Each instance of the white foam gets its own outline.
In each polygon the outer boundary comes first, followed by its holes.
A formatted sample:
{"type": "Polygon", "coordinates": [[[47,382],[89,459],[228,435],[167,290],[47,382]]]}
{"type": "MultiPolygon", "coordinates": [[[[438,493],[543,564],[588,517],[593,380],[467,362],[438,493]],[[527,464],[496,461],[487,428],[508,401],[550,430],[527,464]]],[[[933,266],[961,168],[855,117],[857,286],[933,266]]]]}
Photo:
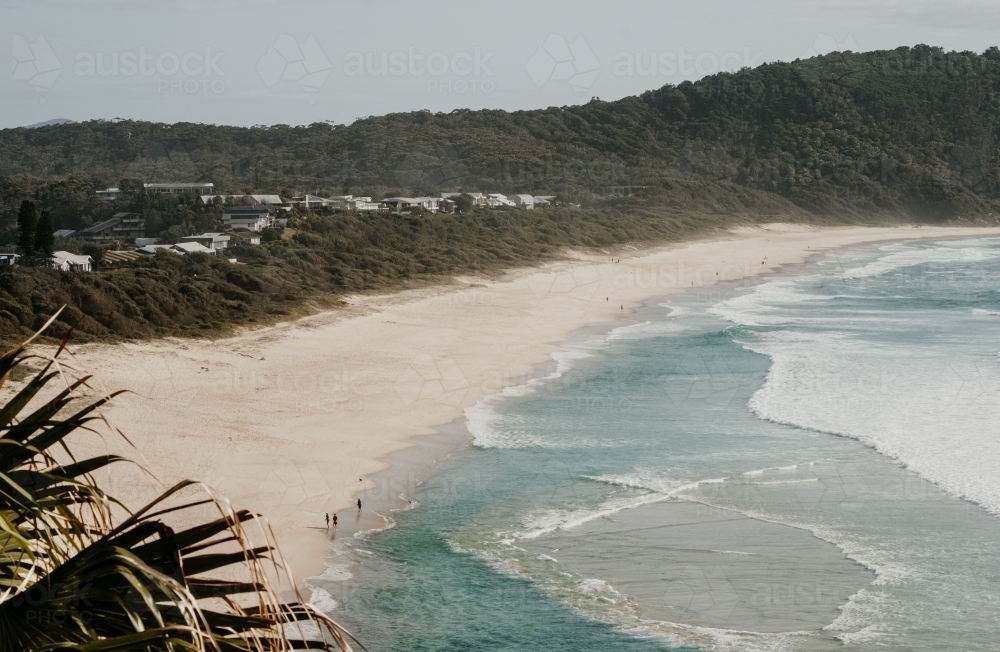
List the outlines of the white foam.
{"type": "Polygon", "coordinates": [[[685,327],[679,324],[671,322],[655,321],[648,321],[615,328],[607,336],[607,341],[648,339],[658,337],[683,331],[685,327]]]}
{"type": "Polygon", "coordinates": [[[596,508],[590,509],[564,510],[558,509],[537,511],[526,516],[523,520],[523,524],[527,529],[512,535],[519,539],[533,539],[560,530],[569,530],[598,519],[607,517],[628,509],[632,509],[649,504],[668,500],[670,496],[657,493],[648,493],[639,496],[615,497],[606,501],[596,508]]]}
{"type": "Polygon", "coordinates": [[[530,433],[516,428],[516,418],[507,418],[497,413],[496,408],[505,399],[525,396],[542,388],[547,384],[561,377],[572,368],[574,362],[591,356],[593,350],[598,346],[593,342],[563,346],[551,356],[556,363],[556,369],[549,374],[529,380],[525,383],[509,386],[497,393],[485,397],[464,411],[467,428],[474,438],[473,445],[483,448],[519,448],[537,446],[545,446],[550,444],[530,433]]]}
{"type": "Polygon", "coordinates": [[[982,247],[980,242],[973,246],[955,246],[955,242],[932,247],[915,247],[907,244],[883,246],[883,251],[893,251],[889,255],[882,257],[863,266],[846,270],[841,277],[848,279],[877,276],[906,267],[929,263],[966,262],[975,262],[1000,257],[1000,250],[982,247]]]}
{"type": "Polygon", "coordinates": [[[716,315],[736,324],[747,326],[773,326],[782,325],[791,321],[795,318],[786,310],[787,306],[807,302],[829,301],[829,296],[815,295],[804,292],[797,280],[773,280],[756,286],[740,295],[722,302],[708,309],[708,313],[716,315]]]}
{"type": "Polygon", "coordinates": [[[978,503],[994,514],[1000,514],[1000,406],[994,398],[1000,394],[1000,367],[994,362],[986,366],[975,355],[945,355],[939,350],[871,343],[839,333],[770,332],[759,337],[757,342],[746,347],[771,357],[772,363],[764,384],[750,399],[748,407],[760,417],[771,421],[859,439],[955,496],[978,503]]]}
{"type": "Polygon", "coordinates": [[[319,610],[324,613],[329,614],[337,609],[338,605],[337,601],[333,599],[329,592],[320,588],[312,588],[311,591],[309,602],[319,610]]]}

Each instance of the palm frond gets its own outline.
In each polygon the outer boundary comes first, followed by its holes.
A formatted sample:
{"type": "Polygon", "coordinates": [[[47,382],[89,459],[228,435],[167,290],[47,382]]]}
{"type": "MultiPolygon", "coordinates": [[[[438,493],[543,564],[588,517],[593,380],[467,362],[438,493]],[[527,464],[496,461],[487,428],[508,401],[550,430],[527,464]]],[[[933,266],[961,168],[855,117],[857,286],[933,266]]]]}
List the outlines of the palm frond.
{"type": "Polygon", "coordinates": [[[64,388],[45,398],[53,381],[64,376],[58,358],[67,349],[65,341],[50,358],[29,354],[26,343],[0,356],[0,391],[9,382],[15,370],[41,360],[40,368],[0,407],[0,652],[31,650],[93,652],[128,650],[158,651],[275,652],[304,649],[349,651],[357,640],[338,624],[301,599],[296,590],[293,602],[281,599],[274,587],[277,580],[295,586],[265,521],[249,511],[236,509],[201,483],[184,480],[132,514],[97,484],[94,475],[129,459],[109,454],[77,459],[73,452],[72,435],[94,431],[105,420],[99,409],[120,393],[110,393],[85,401],[80,390],[93,390],[86,375],[67,381],[64,388]],[[213,506],[217,516],[205,518],[202,509],[213,506]],[[116,510],[124,510],[128,517],[116,523],[116,510]],[[178,528],[174,522],[198,523],[178,528]]]}

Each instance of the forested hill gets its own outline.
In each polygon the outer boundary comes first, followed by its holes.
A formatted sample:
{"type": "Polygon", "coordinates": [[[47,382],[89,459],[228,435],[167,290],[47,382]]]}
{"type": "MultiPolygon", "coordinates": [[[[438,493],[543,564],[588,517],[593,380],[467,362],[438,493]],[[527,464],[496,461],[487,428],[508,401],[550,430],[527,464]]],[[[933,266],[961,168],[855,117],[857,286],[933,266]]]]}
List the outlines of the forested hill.
{"type": "Polygon", "coordinates": [[[185,123],[171,125],[127,120],[86,122],[0,131],[0,173],[5,201],[43,181],[78,176],[84,185],[114,185],[124,178],[151,181],[213,181],[220,190],[375,194],[388,192],[423,193],[457,189],[508,192],[559,193],[586,201],[612,185],[651,185],[650,200],[697,209],[753,209],[755,203],[779,199],[812,214],[862,215],[871,212],[934,220],[989,217],[999,196],[1000,52],[995,46],[981,55],[921,46],[866,53],[841,53],[722,74],[612,102],[593,100],[585,105],[520,112],[458,110],[445,114],[417,112],[362,119],[348,126],[328,124],[244,128],[185,123]]]}

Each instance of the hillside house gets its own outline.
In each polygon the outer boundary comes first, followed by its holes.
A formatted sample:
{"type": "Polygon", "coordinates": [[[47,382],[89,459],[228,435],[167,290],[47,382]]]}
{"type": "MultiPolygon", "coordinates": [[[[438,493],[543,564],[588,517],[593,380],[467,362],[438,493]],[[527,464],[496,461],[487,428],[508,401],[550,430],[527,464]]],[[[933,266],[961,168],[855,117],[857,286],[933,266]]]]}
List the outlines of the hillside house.
{"type": "Polygon", "coordinates": [[[440,205],[440,198],[424,197],[409,198],[407,197],[394,197],[382,199],[381,204],[387,207],[391,210],[400,211],[408,211],[417,208],[421,208],[429,212],[435,213],[439,211],[440,205]]]}
{"type": "Polygon", "coordinates": [[[0,253],[0,266],[8,266],[15,265],[19,255],[15,253],[0,253]]]}
{"type": "Polygon", "coordinates": [[[227,195],[219,195],[209,194],[200,196],[200,200],[203,204],[208,205],[218,198],[225,203],[230,204],[238,204],[250,206],[281,206],[284,202],[279,195],[269,194],[227,195]]]}
{"type": "Polygon", "coordinates": [[[59,270],[66,271],[76,270],[80,271],[91,272],[93,260],[89,255],[79,255],[64,251],[55,251],[52,260],[52,266],[59,270]]]}
{"type": "Polygon", "coordinates": [[[328,199],[328,206],[335,210],[348,211],[346,210],[359,211],[377,211],[382,209],[380,203],[372,201],[371,197],[356,197],[352,195],[343,195],[341,196],[334,196],[328,199]]]}
{"type": "Polygon", "coordinates": [[[491,193],[487,195],[487,204],[490,208],[505,207],[513,207],[516,205],[504,195],[497,193],[491,193]]]}
{"type": "Polygon", "coordinates": [[[517,207],[529,210],[534,209],[534,197],[527,194],[515,194],[510,197],[510,201],[517,207]]]}
{"type": "Polygon", "coordinates": [[[274,209],[269,207],[256,207],[234,206],[225,209],[222,218],[224,224],[230,229],[239,229],[257,232],[275,225],[276,221],[274,209]]]}
{"type": "Polygon", "coordinates": [[[256,232],[245,230],[239,230],[228,234],[231,238],[230,242],[233,244],[240,242],[252,245],[261,245],[261,236],[256,232]]]}
{"type": "Polygon", "coordinates": [[[121,192],[119,188],[115,187],[110,187],[103,190],[98,190],[94,193],[100,198],[107,201],[112,201],[116,199],[121,192]]]}
{"type": "Polygon", "coordinates": [[[455,200],[462,195],[468,195],[472,200],[473,206],[482,207],[486,207],[488,204],[487,197],[483,193],[475,192],[468,192],[464,193],[456,192],[448,192],[446,193],[442,193],[442,199],[455,200]]]}
{"type": "Polygon", "coordinates": [[[74,237],[90,241],[131,240],[145,236],[145,220],[140,214],[122,212],[116,214],[111,218],[75,233],[74,237]]]}
{"type": "Polygon", "coordinates": [[[144,190],[149,193],[162,193],[179,195],[191,193],[204,194],[211,194],[214,188],[214,183],[144,183],[144,190]]]}
{"type": "Polygon", "coordinates": [[[310,210],[318,210],[330,206],[333,202],[330,200],[317,196],[306,194],[305,195],[293,197],[286,202],[290,206],[296,206],[310,210]]]}
{"type": "Polygon", "coordinates": [[[189,243],[196,243],[206,248],[212,252],[220,251],[226,248],[230,240],[230,236],[222,233],[205,233],[203,234],[183,237],[177,247],[189,243]]]}

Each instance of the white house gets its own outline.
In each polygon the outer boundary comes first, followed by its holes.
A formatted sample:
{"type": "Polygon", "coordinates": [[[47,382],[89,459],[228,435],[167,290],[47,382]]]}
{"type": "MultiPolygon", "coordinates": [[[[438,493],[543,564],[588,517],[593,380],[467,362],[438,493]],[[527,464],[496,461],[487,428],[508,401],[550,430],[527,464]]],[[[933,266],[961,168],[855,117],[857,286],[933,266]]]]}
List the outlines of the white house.
{"type": "Polygon", "coordinates": [[[487,195],[487,205],[492,208],[501,207],[513,207],[515,206],[514,202],[510,201],[505,195],[497,193],[491,193],[487,195]]]}
{"type": "Polygon", "coordinates": [[[62,229],[54,232],[52,236],[59,238],[68,238],[74,235],[77,231],[70,229],[62,229]]]}
{"type": "Polygon", "coordinates": [[[283,201],[279,195],[268,194],[230,195],[219,195],[209,194],[200,196],[200,201],[207,205],[212,203],[215,198],[220,198],[223,202],[242,201],[248,202],[252,205],[273,206],[278,206],[282,205],[283,201]]]}
{"type": "Polygon", "coordinates": [[[95,194],[102,199],[109,201],[115,200],[121,192],[119,188],[115,187],[110,187],[104,190],[99,190],[95,191],[95,194]]]}
{"type": "Polygon", "coordinates": [[[448,199],[453,200],[462,195],[468,195],[472,200],[474,206],[484,207],[488,205],[488,201],[486,195],[478,192],[468,192],[464,193],[454,192],[449,192],[447,193],[442,193],[442,199],[448,199]]]}
{"type": "Polygon", "coordinates": [[[329,206],[336,210],[373,211],[381,210],[381,205],[377,202],[372,202],[371,197],[356,197],[352,195],[343,195],[341,196],[335,196],[328,198],[329,206]]]}
{"type": "Polygon", "coordinates": [[[179,253],[173,249],[173,245],[165,244],[148,244],[139,247],[135,250],[139,253],[146,255],[155,255],[158,251],[163,250],[179,253]]]}
{"type": "Polygon", "coordinates": [[[235,244],[237,241],[252,245],[261,245],[261,236],[255,232],[244,230],[238,230],[240,231],[235,231],[231,234],[231,242],[235,244]]]}
{"type": "Polygon", "coordinates": [[[52,266],[63,271],[77,270],[89,272],[92,271],[92,267],[93,259],[87,255],[79,255],[64,251],[55,251],[52,260],[52,266]]]}
{"type": "Polygon", "coordinates": [[[177,246],[190,243],[196,243],[208,249],[212,252],[216,252],[226,248],[230,240],[230,236],[222,233],[205,233],[203,234],[183,237],[177,246]]]}
{"type": "Polygon", "coordinates": [[[223,222],[230,229],[240,229],[257,232],[275,225],[275,218],[273,209],[266,207],[255,207],[233,206],[225,209],[222,216],[223,222]]]}
{"type": "Polygon", "coordinates": [[[304,194],[306,195],[293,197],[285,203],[291,206],[299,206],[311,210],[317,210],[328,206],[332,203],[331,200],[325,199],[321,197],[308,194],[304,194]]]}
{"type": "Polygon", "coordinates": [[[6,266],[15,265],[19,255],[15,253],[0,253],[0,266],[6,266]]]}
{"type": "Polygon", "coordinates": [[[534,207],[534,197],[527,194],[515,194],[509,198],[515,206],[528,210],[532,210],[534,207]]]}
{"type": "Polygon", "coordinates": [[[392,210],[401,211],[410,210],[414,208],[419,207],[429,212],[435,213],[439,211],[440,198],[426,197],[418,197],[414,198],[402,197],[383,198],[381,204],[388,207],[392,210]]]}
{"type": "Polygon", "coordinates": [[[543,206],[554,205],[556,202],[556,196],[533,196],[535,206],[543,206]]]}
{"type": "Polygon", "coordinates": [[[191,193],[207,194],[212,192],[214,188],[214,183],[144,183],[144,191],[152,193],[182,194],[191,193]]]}
{"type": "Polygon", "coordinates": [[[176,252],[183,254],[198,253],[215,254],[217,250],[207,247],[200,242],[193,242],[189,241],[175,244],[171,246],[171,249],[176,252]]]}

